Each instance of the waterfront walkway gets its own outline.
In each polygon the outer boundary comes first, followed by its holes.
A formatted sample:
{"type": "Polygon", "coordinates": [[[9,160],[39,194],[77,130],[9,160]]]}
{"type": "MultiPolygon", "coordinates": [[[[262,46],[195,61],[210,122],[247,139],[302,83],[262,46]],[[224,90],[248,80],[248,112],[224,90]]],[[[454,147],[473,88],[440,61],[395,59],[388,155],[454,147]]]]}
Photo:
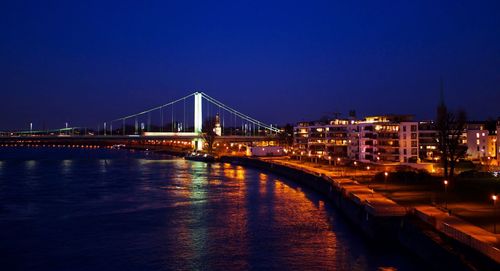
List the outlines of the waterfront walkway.
{"type": "MultiPolygon", "coordinates": [[[[332,178],[333,182],[341,187],[356,200],[367,203],[369,206],[373,206],[374,213],[381,215],[401,215],[401,212],[413,212],[423,221],[432,226],[437,230],[446,235],[484,254],[498,263],[500,263],[500,234],[495,234],[455,216],[443,209],[431,205],[421,204],[401,205],[398,200],[389,199],[386,194],[376,191],[382,186],[387,189],[387,184],[370,185],[362,184],[349,178],[341,177],[345,173],[332,167],[326,168],[310,163],[306,163],[294,160],[278,158],[260,158],[268,162],[287,166],[292,168],[296,168],[317,175],[323,175],[332,178]]],[[[462,203],[462,208],[474,208],[474,206],[466,206],[468,203],[462,203]]],[[[421,191],[416,194],[421,196],[426,191],[421,191]]]]}

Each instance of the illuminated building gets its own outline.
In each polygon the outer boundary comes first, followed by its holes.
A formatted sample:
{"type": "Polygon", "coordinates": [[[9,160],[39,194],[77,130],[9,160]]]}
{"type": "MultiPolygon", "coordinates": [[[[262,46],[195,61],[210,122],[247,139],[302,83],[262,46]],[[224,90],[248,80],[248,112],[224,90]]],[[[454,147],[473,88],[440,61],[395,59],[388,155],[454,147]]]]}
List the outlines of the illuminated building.
{"type": "Polygon", "coordinates": [[[425,162],[435,162],[440,160],[440,154],[438,146],[438,133],[436,125],[433,121],[422,121],[418,123],[419,127],[418,132],[419,157],[420,161],[425,162]]]}
{"type": "Polygon", "coordinates": [[[315,155],[321,155],[337,157],[347,157],[349,140],[348,131],[349,120],[335,119],[326,124],[317,122],[300,122],[294,129],[294,146],[301,151],[315,155]]]}
{"type": "Polygon", "coordinates": [[[411,115],[385,115],[383,116],[374,116],[366,117],[364,121],[359,122],[359,160],[367,162],[392,163],[414,163],[418,162],[418,123],[413,121],[411,115]]]}
{"type": "Polygon", "coordinates": [[[467,124],[466,134],[467,154],[467,159],[474,160],[484,160],[488,157],[495,157],[496,149],[496,144],[497,138],[496,131],[489,131],[486,126],[483,122],[472,122],[467,124]]]}
{"type": "Polygon", "coordinates": [[[220,121],[220,117],[218,113],[217,113],[215,117],[215,124],[213,129],[214,133],[218,136],[221,136],[222,135],[222,131],[220,121]]]}
{"type": "Polygon", "coordinates": [[[496,150],[497,164],[499,164],[500,166],[500,118],[497,122],[496,129],[496,133],[497,137],[496,142],[496,150]]]}
{"type": "Polygon", "coordinates": [[[300,122],[294,129],[294,145],[301,152],[305,154],[346,158],[368,162],[387,163],[399,162],[404,163],[414,163],[418,161],[418,123],[411,121],[411,116],[403,115],[389,115],[385,116],[378,116],[368,117],[361,121],[338,119],[333,120],[328,123],[309,122],[300,122]]]}

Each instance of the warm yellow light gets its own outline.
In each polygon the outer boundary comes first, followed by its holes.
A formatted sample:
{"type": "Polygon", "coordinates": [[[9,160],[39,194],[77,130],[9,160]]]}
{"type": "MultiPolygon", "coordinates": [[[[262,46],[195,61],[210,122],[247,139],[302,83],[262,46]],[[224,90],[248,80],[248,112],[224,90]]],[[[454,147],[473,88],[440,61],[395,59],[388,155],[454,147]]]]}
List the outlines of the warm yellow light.
{"type": "Polygon", "coordinates": [[[383,174],[387,177],[388,176],[388,172],[386,172],[383,174]]]}
{"type": "Polygon", "coordinates": [[[446,185],[448,184],[448,180],[444,180],[443,182],[445,186],[446,185]]]}
{"type": "Polygon", "coordinates": [[[494,201],[498,200],[497,199],[497,195],[492,195],[493,202],[494,201]]]}

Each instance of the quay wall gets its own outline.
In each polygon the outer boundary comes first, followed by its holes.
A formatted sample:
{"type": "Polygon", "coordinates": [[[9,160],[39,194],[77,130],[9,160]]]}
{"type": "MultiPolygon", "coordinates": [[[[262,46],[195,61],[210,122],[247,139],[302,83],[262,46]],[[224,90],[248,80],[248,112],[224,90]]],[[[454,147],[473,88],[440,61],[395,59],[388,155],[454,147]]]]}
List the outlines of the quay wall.
{"type": "Polygon", "coordinates": [[[245,157],[222,157],[219,161],[251,167],[277,174],[311,189],[327,198],[347,219],[353,225],[359,229],[361,233],[382,246],[402,246],[410,252],[425,261],[434,270],[500,270],[498,264],[477,252],[454,241],[421,221],[412,209],[408,209],[406,214],[402,216],[376,216],[369,212],[366,205],[352,197],[342,187],[329,177],[301,168],[297,168],[265,161],[264,160],[245,157]]]}

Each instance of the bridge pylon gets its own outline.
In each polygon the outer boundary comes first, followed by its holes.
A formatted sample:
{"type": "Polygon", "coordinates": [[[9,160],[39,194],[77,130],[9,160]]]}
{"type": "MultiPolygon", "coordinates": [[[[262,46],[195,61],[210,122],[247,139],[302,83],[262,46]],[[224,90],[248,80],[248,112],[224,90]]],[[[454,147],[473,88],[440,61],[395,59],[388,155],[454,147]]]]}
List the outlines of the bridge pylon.
{"type": "MultiPolygon", "coordinates": [[[[203,119],[202,112],[202,93],[200,92],[195,92],[194,95],[194,132],[201,136],[203,128],[202,129],[203,123],[202,125],[203,119]]],[[[196,150],[202,150],[203,146],[203,140],[200,136],[199,138],[194,140],[194,146],[196,150]]]]}

